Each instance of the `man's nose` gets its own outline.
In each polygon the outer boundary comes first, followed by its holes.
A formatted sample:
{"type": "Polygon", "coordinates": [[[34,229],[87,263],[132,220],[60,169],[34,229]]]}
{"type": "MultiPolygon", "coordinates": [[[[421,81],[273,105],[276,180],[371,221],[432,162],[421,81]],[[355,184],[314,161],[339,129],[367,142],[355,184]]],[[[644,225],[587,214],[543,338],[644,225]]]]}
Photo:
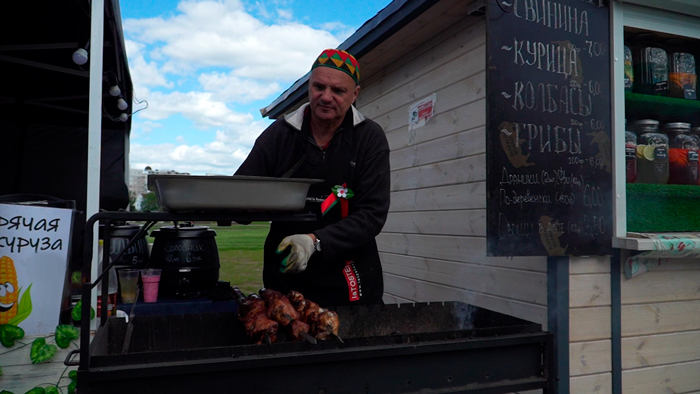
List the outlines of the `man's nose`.
{"type": "Polygon", "coordinates": [[[332,94],[331,90],[327,88],[323,90],[320,98],[324,101],[331,101],[332,99],[332,94]]]}

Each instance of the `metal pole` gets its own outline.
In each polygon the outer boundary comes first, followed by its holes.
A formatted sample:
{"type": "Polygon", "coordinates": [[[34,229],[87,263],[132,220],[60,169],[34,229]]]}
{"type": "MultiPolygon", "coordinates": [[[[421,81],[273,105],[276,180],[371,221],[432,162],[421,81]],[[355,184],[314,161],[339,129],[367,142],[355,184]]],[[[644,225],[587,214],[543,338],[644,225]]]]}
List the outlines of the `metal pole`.
{"type": "Polygon", "coordinates": [[[568,257],[547,257],[547,283],[548,331],[554,334],[554,375],[556,379],[556,393],[562,394],[570,392],[569,337],[569,267],[570,261],[568,257]]]}
{"type": "MultiPolygon", "coordinates": [[[[104,27],[104,0],[92,0],[91,9],[91,26],[89,56],[89,106],[87,172],[86,219],[99,212],[100,173],[101,159],[102,86],[104,27]]],[[[84,242],[93,242],[91,278],[95,278],[97,274],[97,236],[92,239],[85,239],[84,242]]],[[[96,309],[96,294],[91,292],[90,305],[96,309]]],[[[91,329],[95,329],[95,322],[91,322],[91,329]]]]}

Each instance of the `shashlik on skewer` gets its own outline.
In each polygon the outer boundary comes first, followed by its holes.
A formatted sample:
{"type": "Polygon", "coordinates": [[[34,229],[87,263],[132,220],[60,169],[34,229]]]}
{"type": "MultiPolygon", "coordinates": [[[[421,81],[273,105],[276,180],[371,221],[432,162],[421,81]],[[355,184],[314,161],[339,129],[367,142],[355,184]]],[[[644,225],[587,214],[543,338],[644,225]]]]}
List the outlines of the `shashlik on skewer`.
{"type": "Polygon", "coordinates": [[[267,316],[267,308],[263,300],[252,294],[240,303],[239,318],[244,324],[247,335],[255,340],[257,344],[261,344],[265,341],[276,342],[279,327],[279,323],[271,319],[267,316]]]}
{"type": "Polygon", "coordinates": [[[258,344],[275,342],[280,334],[278,330],[282,326],[287,337],[291,340],[298,341],[305,340],[315,344],[317,339],[327,339],[334,338],[341,340],[337,337],[339,325],[338,317],[335,312],[321,308],[315,302],[305,299],[301,293],[292,290],[287,297],[278,291],[267,289],[260,289],[261,298],[256,294],[252,294],[247,297],[235,286],[232,291],[239,303],[239,318],[244,324],[248,336],[256,340],[258,344]]]}
{"type": "Polygon", "coordinates": [[[306,300],[300,292],[294,291],[289,291],[288,298],[292,303],[301,316],[301,320],[308,324],[311,328],[312,335],[317,339],[326,340],[324,339],[335,338],[339,339],[338,334],[340,324],[338,316],[335,312],[319,307],[319,305],[309,300],[306,300]]]}

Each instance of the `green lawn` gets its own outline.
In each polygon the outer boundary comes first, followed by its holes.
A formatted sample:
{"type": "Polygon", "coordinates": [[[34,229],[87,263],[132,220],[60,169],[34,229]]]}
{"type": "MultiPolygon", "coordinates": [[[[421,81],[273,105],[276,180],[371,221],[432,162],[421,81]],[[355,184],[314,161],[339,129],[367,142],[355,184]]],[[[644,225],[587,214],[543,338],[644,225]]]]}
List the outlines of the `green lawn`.
{"type": "MultiPolygon", "coordinates": [[[[229,282],[233,286],[237,286],[246,294],[258,291],[262,286],[263,248],[265,239],[268,233],[270,225],[268,222],[256,222],[249,225],[240,225],[234,224],[229,227],[221,227],[204,223],[196,223],[197,226],[206,225],[217,232],[215,238],[219,252],[219,257],[221,266],[219,280],[229,282]]],[[[150,243],[154,242],[152,237],[148,237],[150,243]]],[[[164,223],[163,225],[173,225],[164,223]]]]}
{"type": "Polygon", "coordinates": [[[263,247],[270,225],[266,222],[258,222],[248,225],[233,225],[229,227],[212,227],[217,233],[216,239],[221,267],[220,272],[220,280],[230,282],[232,286],[237,286],[246,294],[257,291],[262,287],[263,247]]]}

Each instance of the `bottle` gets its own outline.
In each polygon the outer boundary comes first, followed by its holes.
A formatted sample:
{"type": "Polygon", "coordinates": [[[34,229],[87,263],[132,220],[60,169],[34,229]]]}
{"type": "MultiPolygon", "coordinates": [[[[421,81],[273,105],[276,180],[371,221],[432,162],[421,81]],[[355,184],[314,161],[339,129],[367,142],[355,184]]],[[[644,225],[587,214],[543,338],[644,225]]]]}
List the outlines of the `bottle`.
{"type": "Polygon", "coordinates": [[[669,89],[668,93],[669,97],[683,98],[694,100],[697,98],[696,90],[697,80],[695,57],[685,49],[686,44],[683,40],[677,39],[673,39],[666,42],[669,49],[669,89]]]}
{"type": "Polygon", "coordinates": [[[669,183],[674,184],[696,185],[698,181],[699,170],[698,165],[698,150],[700,147],[700,139],[695,135],[691,133],[690,123],[674,122],[665,124],[662,127],[663,131],[669,136],[670,143],[669,156],[669,183]]]}
{"type": "Polygon", "coordinates": [[[659,130],[659,121],[650,119],[636,120],[631,126],[637,137],[637,183],[662,184],[668,183],[669,175],[668,154],[669,144],[669,140],[667,135],[659,130]]]}
{"type": "MultiPolygon", "coordinates": [[[[99,318],[101,311],[101,307],[102,283],[109,279],[108,296],[108,316],[114,316],[116,313],[116,309],[118,286],[118,282],[116,270],[113,266],[109,271],[108,275],[103,277],[96,287],[97,295],[97,315],[99,318]]],[[[104,244],[103,240],[98,240],[98,275],[102,273],[103,269],[103,254],[104,244]]]]}
{"type": "Polygon", "coordinates": [[[668,60],[667,53],[663,47],[659,44],[656,35],[652,33],[644,33],[637,36],[637,45],[633,53],[634,75],[636,79],[634,86],[634,91],[638,93],[654,95],[666,96],[668,92],[668,60]]]}
{"type": "Polygon", "coordinates": [[[635,133],[629,130],[625,130],[625,150],[626,172],[626,183],[632,183],[636,182],[637,178],[637,137],[635,133]]]}

